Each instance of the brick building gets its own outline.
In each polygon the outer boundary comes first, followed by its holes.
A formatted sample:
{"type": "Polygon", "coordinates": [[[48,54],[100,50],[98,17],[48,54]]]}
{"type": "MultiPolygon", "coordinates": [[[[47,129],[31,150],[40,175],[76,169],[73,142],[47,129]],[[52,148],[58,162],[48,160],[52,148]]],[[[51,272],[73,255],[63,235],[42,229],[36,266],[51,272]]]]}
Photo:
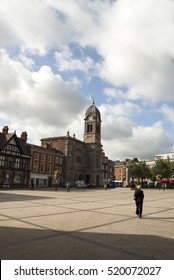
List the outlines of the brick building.
{"type": "Polygon", "coordinates": [[[36,187],[45,187],[50,186],[54,183],[53,180],[55,170],[60,172],[60,176],[59,181],[64,181],[66,169],[65,168],[65,156],[60,150],[47,147],[47,148],[27,143],[27,133],[22,131],[21,137],[17,137],[16,132],[10,134],[8,126],[5,126],[0,134],[0,188],[21,188],[30,187],[33,182],[36,187]]]}
{"type": "Polygon", "coordinates": [[[114,167],[114,178],[116,183],[122,183],[126,180],[127,172],[126,161],[116,161],[114,167]]]}
{"type": "Polygon", "coordinates": [[[54,183],[54,179],[53,176],[55,171],[58,169],[61,175],[59,179],[60,183],[62,181],[65,176],[65,155],[60,151],[59,150],[47,147],[45,148],[40,146],[34,145],[30,145],[31,153],[31,161],[30,165],[31,171],[31,184],[34,184],[34,186],[39,187],[46,187],[50,186],[54,183]]]}

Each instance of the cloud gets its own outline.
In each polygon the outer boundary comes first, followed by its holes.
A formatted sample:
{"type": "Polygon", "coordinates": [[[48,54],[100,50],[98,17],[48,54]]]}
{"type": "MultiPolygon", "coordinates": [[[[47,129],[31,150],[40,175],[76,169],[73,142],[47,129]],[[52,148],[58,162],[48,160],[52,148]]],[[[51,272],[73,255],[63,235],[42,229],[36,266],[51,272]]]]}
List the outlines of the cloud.
{"type": "Polygon", "coordinates": [[[0,39],[1,45],[5,46],[9,44],[20,47],[29,51],[40,55],[44,55],[50,49],[63,44],[67,43],[67,39],[69,36],[69,32],[66,25],[64,25],[61,19],[56,16],[56,12],[44,1],[32,0],[25,3],[21,0],[9,0],[11,1],[2,0],[0,7],[1,21],[2,31],[4,26],[7,31],[7,34],[4,40],[4,33],[0,33],[0,39]]]}
{"type": "Polygon", "coordinates": [[[114,160],[118,159],[125,160],[125,158],[132,158],[136,157],[140,159],[150,160],[154,159],[154,155],[157,153],[162,152],[168,147],[172,147],[173,143],[172,139],[164,133],[164,130],[161,123],[157,122],[152,126],[147,127],[141,126],[136,126],[132,127],[132,133],[126,137],[123,137],[120,142],[120,138],[115,137],[114,139],[108,140],[104,140],[103,143],[104,149],[107,148],[108,155],[114,160]]]}
{"type": "Polygon", "coordinates": [[[0,43],[3,48],[0,53],[0,77],[1,119],[10,123],[14,129],[27,130],[30,137],[36,141],[42,137],[64,135],[68,129],[72,134],[76,132],[76,137],[82,140],[83,130],[83,121],[85,110],[91,104],[85,94],[89,96],[89,92],[96,92],[96,100],[102,115],[102,141],[107,153],[111,158],[136,157],[150,158],[153,154],[171,146],[171,140],[160,122],[153,121],[152,107],[157,108],[159,103],[166,119],[173,124],[173,109],[171,104],[174,99],[174,87],[173,83],[174,69],[174,20],[173,16],[174,6],[174,1],[168,0],[119,0],[115,1],[103,0],[90,1],[76,0],[46,0],[42,1],[38,0],[25,1],[21,0],[1,0],[0,11],[0,43]],[[144,124],[145,118],[142,113],[146,108],[148,116],[152,115],[151,123],[144,124]],[[97,76],[101,82],[100,86],[95,84],[93,77],[97,76]],[[84,76],[89,80],[88,87],[85,88],[84,76]],[[77,48],[81,55],[77,54],[77,48]],[[94,50],[93,54],[88,50],[94,50]],[[165,105],[160,105],[165,101],[165,105]]]}
{"type": "Polygon", "coordinates": [[[59,71],[61,72],[70,71],[70,72],[79,71],[85,74],[85,78],[88,79],[92,77],[93,76],[97,75],[98,70],[99,68],[99,64],[94,62],[94,60],[88,56],[84,56],[82,48],[80,51],[81,51],[81,56],[80,58],[76,58],[73,54],[71,50],[72,49],[65,47],[62,51],[56,52],[55,53],[55,57],[57,66],[59,71]]]}
{"type": "Polygon", "coordinates": [[[120,139],[120,141],[126,137],[130,137],[132,134],[132,128],[134,124],[129,118],[132,114],[140,112],[140,108],[136,105],[133,104],[129,102],[124,102],[126,103],[121,103],[117,104],[109,105],[104,104],[99,107],[100,113],[101,111],[102,120],[104,120],[102,123],[102,141],[106,141],[107,140],[111,141],[113,139],[120,139]]]}
{"type": "Polygon", "coordinates": [[[144,99],[155,102],[161,100],[172,100],[174,88],[172,80],[174,73],[174,66],[173,61],[174,53],[173,49],[174,41],[174,21],[173,17],[174,1],[159,0],[157,7],[157,2],[153,0],[134,0],[130,2],[129,0],[123,0],[121,1],[116,1],[109,10],[110,12],[103,11],[101,16],[102,20],[105,24],[105,28],[97,38],[98,42],[97,46],[100,53],[104,58],[100,74],[102,78],[116,86],[125,86],[128,88],[127,93],[127,98],[134,100],[144,99]]]}
{"type": "MultiPolygon", "coordinates": [[[[53,73],[50,67],[46,66],[42,66],[37,72],[28,70],[21,62],[10,58],[8,54],[3,50],[0,51],[0,91],[1,105],[0,103],[1,118],[14,120],[13,122],[23,123],[23,126],[30,126],[30,132],[36,124],[42,130],[43,128],[42,134],[47,132],[46,127],[55,128],[60,130],[67,126],[82,114],[88,103],[88,100],[82,94],[78,87],[74,84],[70,82],[65,82],[60,75],[57,75],[53,73]],[[9,76],[10,78],[10,84],[9,81],[9,76]]],[[[31,133],[34,134],[35,130],[31,133]]]]}

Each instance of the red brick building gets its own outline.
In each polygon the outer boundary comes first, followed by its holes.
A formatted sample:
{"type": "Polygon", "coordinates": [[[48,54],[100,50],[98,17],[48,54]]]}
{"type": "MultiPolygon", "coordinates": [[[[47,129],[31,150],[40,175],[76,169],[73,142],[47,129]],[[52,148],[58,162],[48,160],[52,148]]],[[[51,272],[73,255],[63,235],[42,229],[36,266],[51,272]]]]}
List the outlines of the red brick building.
{"type": "Polygon", "coordinates": [[[31,184],[34,184],[34,186],[39,187],[46,187],[50,186],[54,183],[53,180],[54,171],[59,170],[60,174],[60,182],[64,180],[65,174],[65,155],[60,151],[49,147],[45,148],[40,146],[34,145],[30,145],[31,151],[31,161],[30,165],[31,169],[31,184]]]}

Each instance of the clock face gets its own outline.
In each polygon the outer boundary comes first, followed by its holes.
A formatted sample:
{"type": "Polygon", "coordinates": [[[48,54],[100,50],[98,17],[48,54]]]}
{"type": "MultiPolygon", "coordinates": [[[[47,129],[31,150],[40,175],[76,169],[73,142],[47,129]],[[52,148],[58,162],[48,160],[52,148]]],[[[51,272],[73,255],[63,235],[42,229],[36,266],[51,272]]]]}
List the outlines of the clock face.
{"type": "Polygon", "coordinates": [[[89,115],[88,120],[92,120],[93,118],[93,116],[91,115],[89,115]]]}

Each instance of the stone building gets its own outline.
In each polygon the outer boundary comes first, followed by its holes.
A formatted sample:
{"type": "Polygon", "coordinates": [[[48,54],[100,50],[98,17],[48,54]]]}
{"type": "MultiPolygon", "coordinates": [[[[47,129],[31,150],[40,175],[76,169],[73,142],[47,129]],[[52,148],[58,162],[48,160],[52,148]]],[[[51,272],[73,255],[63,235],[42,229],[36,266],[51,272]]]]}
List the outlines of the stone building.
{"type": "Polygon", "coordinates": [[[66,172],[65,181],[74,182],[78,180],[84,180],[86,184],[92,183],[98,186],[102,184],[103,177],[102,172],[102,159],[103,153],[101,141],[101,117],[100,112],[94,103],[86,110],[84,121],[84,141],[76,139],[75,135],[71,137],[68,131],[66,136],[43,138],[41,140],[41,146],[47,148],[45,147],[53,148],[57,149],[63,152],[66,156],[66,172]]]}

